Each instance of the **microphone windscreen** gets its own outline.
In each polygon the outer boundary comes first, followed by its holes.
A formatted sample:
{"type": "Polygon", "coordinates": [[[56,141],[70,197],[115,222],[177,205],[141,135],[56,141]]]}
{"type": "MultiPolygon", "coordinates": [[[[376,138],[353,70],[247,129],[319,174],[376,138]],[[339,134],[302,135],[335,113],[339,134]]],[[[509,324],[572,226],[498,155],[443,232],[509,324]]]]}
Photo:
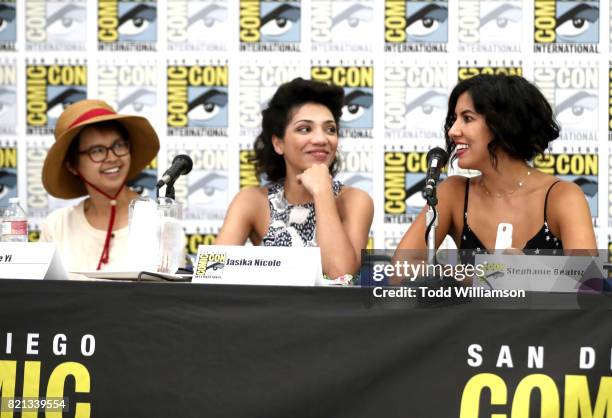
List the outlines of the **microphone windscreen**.
{"type": "Polygon", "coordinates": [[[172,160],[172,165],[179,163],[182,165],[183,169],[181,172],[182,176],[187,174],[192,170],[193,166],[193,162],[191,158],[187,155],[183,154],[179,155],[178,155],[172,160]]]}
{"type": "Polygon", "coordinates": [[[448,159],[448,153],[443,149],[439,147],[435,147],[428,152],[426,157],[428,166],[433,158],[437,158],[439,161],[439,166],[443,166],[447,163],[448,159]]]}

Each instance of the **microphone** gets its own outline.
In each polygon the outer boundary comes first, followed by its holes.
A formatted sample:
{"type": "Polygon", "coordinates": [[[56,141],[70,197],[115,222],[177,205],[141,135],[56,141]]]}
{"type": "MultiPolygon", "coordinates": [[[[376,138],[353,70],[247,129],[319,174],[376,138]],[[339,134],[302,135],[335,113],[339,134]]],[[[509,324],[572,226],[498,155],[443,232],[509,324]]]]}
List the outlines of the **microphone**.
{"type": "Polygon", "coordinates": [[[156,186],[158,189],[165,185],[173,185],[176,180],[180,175],[184,175],[189,173],[192,169],[193,163],[192,159],[187,155],[178,155],[174,158],[170,167],[166,170],[161,179],[157,182],[156,186]]]}
{"type": "Polygon", "coordinates": [[[448,153],[443,149],[439,147],[435,147],[428,152],[427,157],[427,172],[425,180],[425,185],[422,191],[422,196],[429,201],[430,198],[435,198],[435,188],[439,178],[442,168],[445,166],[448,159],[448,153]]]}

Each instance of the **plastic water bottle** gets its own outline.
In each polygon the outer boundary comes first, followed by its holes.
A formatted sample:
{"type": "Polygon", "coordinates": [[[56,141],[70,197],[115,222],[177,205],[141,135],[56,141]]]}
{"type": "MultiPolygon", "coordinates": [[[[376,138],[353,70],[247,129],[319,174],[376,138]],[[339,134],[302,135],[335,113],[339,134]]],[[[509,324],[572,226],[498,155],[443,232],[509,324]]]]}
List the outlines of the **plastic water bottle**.
{"type": "Polygon", "coordinates": [[[9,205],[4,211],[2,220],[1,237],[2,242],[28,242],[28,236],[27,219],[26,214],[19,204],[19,197],[9,198],[9,205]]]}

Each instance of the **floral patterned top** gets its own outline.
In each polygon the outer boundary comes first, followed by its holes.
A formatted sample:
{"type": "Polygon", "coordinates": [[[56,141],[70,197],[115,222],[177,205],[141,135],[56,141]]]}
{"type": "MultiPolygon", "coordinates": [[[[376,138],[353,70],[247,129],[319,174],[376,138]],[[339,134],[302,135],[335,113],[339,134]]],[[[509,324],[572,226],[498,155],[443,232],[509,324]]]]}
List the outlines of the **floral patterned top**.
{"type": "MultiPolygon", "coordinates": [[[[272,183],[268,185],[268,196],[271,218],[268,230],[262,240],[262,245],[267,246],[287,246],[298,247],[317,246],[316,235],[316,229],[315,208],[313,202],[307,203],[303,205],[293,205],[288,203],[285,197],[284,190],[284,181],[276,183],[272,183]]],[[[332,185],[334,196],[337,197],[343,186],[342,182],[337,181],[333,181],[332,185]]]]}

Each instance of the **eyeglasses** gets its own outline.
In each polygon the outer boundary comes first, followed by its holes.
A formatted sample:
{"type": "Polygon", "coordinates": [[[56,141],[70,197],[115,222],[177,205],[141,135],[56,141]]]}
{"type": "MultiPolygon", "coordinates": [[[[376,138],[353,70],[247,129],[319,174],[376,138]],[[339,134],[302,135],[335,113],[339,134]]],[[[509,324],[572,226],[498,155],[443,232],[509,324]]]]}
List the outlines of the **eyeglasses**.
{"type": "Polygon", "coordinates": [[[92,161],[97,163],[105,161],[108,155],[108,151],[111,150],[115,156],[120,157],[127,155],[130,151],[129,142],[124,140],[118,140],[108,147],[101,145],[96,145],[91,147],[86,150],[77,152],[80,154],[87,154],[92,161]]]}

